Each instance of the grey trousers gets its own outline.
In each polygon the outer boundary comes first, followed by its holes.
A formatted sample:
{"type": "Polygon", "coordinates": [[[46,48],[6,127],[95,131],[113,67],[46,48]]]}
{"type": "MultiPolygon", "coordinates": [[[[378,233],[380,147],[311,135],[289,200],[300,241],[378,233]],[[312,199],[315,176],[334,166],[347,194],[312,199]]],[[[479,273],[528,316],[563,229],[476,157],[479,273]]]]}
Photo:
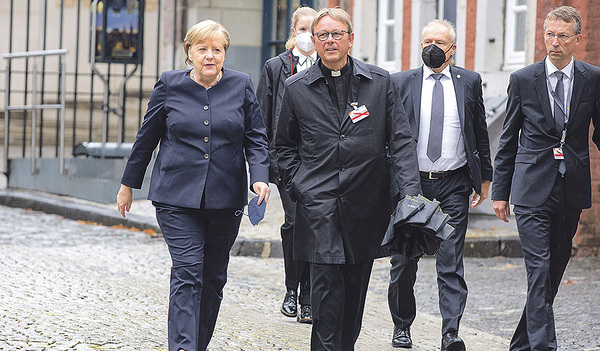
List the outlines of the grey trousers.
{"type": "Polygon", "coordinates": [[[521,318],[510,343],[510,350],[519,351],[523,350],[540,351],[556,350],[557,346],[553,310],[553,303],[565,270],[571,255],[572,240],[576,232],[582,209],[569,208],[566,204],[564,198],[564,179],[558,175],[550,195],[544,204],[538,207],[515,206],[514,211],[522,247],[527,274],[528,289],[526,303],[521,318]]]}

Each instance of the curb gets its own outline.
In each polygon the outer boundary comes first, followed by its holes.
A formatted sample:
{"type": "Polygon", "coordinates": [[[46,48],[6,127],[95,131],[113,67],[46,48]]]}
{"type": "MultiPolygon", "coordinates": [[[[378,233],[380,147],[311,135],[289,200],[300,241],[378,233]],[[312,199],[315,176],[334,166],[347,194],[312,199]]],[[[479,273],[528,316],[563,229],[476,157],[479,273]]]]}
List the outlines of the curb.
{"type": "Polygon", "coordinates": [[[523,257],[521,246],[519,238],[516,236],[514,237],[506,237],[468,238],[465,240],[464,257],[488,258],[497,256],[512,257],[523,257]]]}
{"type": "Polygon", "coordinates": [[[73,220],[93,222],[108,226],[114,226],[121,225],[125,227],[131,227],[143,230],[150,229],[160,234],[160,229],[154,220],[138,215],[130,214],[124,219],[117,211],[77,202],[59,199],[48,196],[21,191],[7,190],[0,190],[0,205],[26,209],[31,209],[51,214],[55,214],[73,220]]]}
{"type": "MultiPolygon", "coordinates": [[[[0,205],[11,207],[28,209],[61,216],[73,220],[93,222],[108,226],[121,226],[143,230],[151,230],[160,234],[160,229],[155,220],[140,215],[130,214],[124,218],[114,210],[91,205],[18,190],[6,190],[0,190],[0,205]]],[[[471,257],[486,258],[499,256],[512,257],[522,257],[521,248],[519,238],[515,237],[492,237],[478,238],[468,237],[465,242],[464,257],[471,257]]],[[[271,240],[247,239],[238,237],[229,253],[234,256],[244,256],[266,258],[283,258],[283,253],[281,240],[271,240]]],[[[156,238],[161,236],[157,233],[156,238]]]]}

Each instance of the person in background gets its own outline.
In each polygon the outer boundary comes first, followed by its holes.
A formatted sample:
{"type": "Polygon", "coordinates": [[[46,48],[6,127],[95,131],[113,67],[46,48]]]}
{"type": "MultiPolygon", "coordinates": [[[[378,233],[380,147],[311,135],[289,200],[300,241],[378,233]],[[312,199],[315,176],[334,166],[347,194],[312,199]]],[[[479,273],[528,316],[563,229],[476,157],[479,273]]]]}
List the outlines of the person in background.
{"type": "Polygon", "coordinates": [[[510,343],[510,350],[526,350],[545,351],[558,349],[553,312],[553,304],[571,255],[572,243],[583,208],[590,208],[592,195],[590,170],[589,135],[600,150],[600,68],[575,59],[572,54],[582,39],[582,19],[577,10],[569,6],[560,6],[549,12],[544,23],[544,39],[547,55],[544,59],[512,73],[509,80],[506,116],[495,160],[495,171],[492,189],[493,206],[497,217],[506,222],[510,216],[509,197],[513,205],[527,273],[527,296],[522,315],[510,343]],[[590,121],[594,123],[594,130],[590,134],[590,121]]]}
{"type": "MultiPolygon", "coordinates": [[[[490,150],[482,91],[482,82],[479,74],[459,67],[448,65],[456,49],[456,30],[450,21],[437,19],[428,23],[423,29],[421,46],[424,65],[418,68],[393,74],[392,78],[401,97],[417,144],[417,151],[423,196],[440,201],[441,210],[451,216],[450,224],[455,228],[453,235],[443,241],[436,256],[437,275],[440,313],[442,317],[442,336],[441,349],[451,351],[465,350],[464,342],[458,335],[460,322],[467,300],[467,287],[464,277],[463,254],[468,218],[469,203],[472,208],[480,204],[487,196],[492,177],[490,150]]],[[[416,305],[414,293],[418,259],[411,259],[403,255],[394,255],[391,260],[390,281],[388,296],[390,310],[395,327],[391,346],[406,348],[412,347],[410,327],[416,317],[416,305]]]]}
{"type": "Polygon", "coordinates": [[[132,189],[141,187],[145,171],[155,149],[160,142],[159,152],[154,165],[148,196],[156,209],[156,216],[172,259],[168,321],[169,350],[205,351],[213,333],[227,278],[229,252],[237,236],[242,218],[234,213],[248,203],[248,186],[246,162],[249,166],[250,187],[259,197],[258,204],[269,199],[268,172],[269,162],[265,127],[249,75],[222,67],[230,42],[229,34],[223,26],[211,20],[205,20],[195,25],[187,32],[183,45],[187,63],[194,67],[190,70],[179,70],[164,72],[154,87],[142,125],[138,133],[123,175],[117,198],[118,209],[122,216],[131,209],[132,189]]]}
{"type": "Polygon", "coordinates": [[[292,20],[291,35],[286,44],[286,51],[268,60],[264,66],[257,89],[257,97],[260,105],[267,130],[267,135],[269,142],[269,153],[271,164],[269,175],[270,182],[276,184],[279,192],[285,215],[285,220],[281,228],[281,233],[284,261],[286,293],[281,308],[281,312],[288,317],[296,317],[300,323],[312,323],[312,316],[310,298],[309,266],[307,262],[294,260],[293,253],[293,238],[296,206],[287,193],[279,175],[276,159],[274,140],[277,129],[277,113],[280,108],[284,90],[284,83],[286,79],[299,72],[312,66],[318,57],[311,39],[310,26],[317,12],[309,7],[300,7],[293,13],[292,20]],[[300,312],[297,311],[298,295],[298,286],[300,290],[299,299],[300,307],[300,312]]]}
{"type": "Polygon", "coordinates": [[[296,210],[294,242],[294,258],[310,262],[311,298],[313,317],[311,340],[311,350],[352,351],[360,333],[368,285],[374,259],[389,254],[381,245],[394,206],[390,187],[392,174],[400,191],[399,196],[421,194],[415,145],[406,116],[388,72],[378,67],[363,63],[348,55],[354,39],[350,17],[344,10],[337,8],[325,8],[318,13],[311,25],[312,40],[320,57],[316,64],[286,80],[275,140],[280,176],[291,199],[296,201],[296,210]]]}

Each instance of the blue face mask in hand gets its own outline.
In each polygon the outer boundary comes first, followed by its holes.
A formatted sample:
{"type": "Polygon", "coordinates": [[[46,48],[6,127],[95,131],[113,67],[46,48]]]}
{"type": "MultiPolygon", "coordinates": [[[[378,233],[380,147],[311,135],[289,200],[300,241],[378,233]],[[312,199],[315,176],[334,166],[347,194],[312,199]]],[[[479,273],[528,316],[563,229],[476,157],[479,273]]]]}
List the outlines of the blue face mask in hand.
{"type": "MultiPolygon", "coordinates": [[[[252,225],[257,225],[264,217],[266,206],[266,202],[264,198],[260,205],[257,204],[259,197],[258,195],[249,201],[248,205],[248,213],[247,215],[252,225]]],[[[244,214],[243,209],[235,211],[237,216],[244,214]]]]}

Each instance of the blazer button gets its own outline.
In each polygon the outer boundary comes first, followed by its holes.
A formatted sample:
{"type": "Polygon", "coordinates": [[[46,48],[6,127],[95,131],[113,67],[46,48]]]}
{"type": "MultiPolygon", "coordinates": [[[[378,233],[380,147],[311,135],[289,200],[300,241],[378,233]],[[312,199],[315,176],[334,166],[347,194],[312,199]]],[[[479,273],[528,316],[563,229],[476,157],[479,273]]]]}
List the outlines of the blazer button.
{"type": "Polygon", "coordinates": [[[342,166],[341,169],[342,173],[343,172],[347,171],[347,167],[346,166],[342,166]]]}
{"type": "Polygon", "coordinates": [[[342,141],[346,139],[346,136],[342,134],[341,136],[340,134],[340,140],[342,140],[342,141]]]}
{"type": "Polygon", "coordinates": [[[204,125],[208,126],[209,124],[209,120],[204,120],[203,124],[204,122],[204,125]]]}
{"type": "Polygon", "coordinates": [[[207,152],[205,155],[204,153],[204,158],[207,159],[209,158],[209,154],[207,152]]]}
{"type": "Polygon", "coordinates": [[[339,194],[338,197],[341,201],[342,200],[344,199],[344,196],[341,194],[339,194]]]}
{"type": "Polygon", "coordinates": [[[206,105],[202,108],[206,111],[210,108],[208,107],[210,106],[206,105]]]}
{"type": "Polygon", "coordinates": [[[204,137],[204,141],[206,144],[209,140],[209,137],[204,137]]]}

